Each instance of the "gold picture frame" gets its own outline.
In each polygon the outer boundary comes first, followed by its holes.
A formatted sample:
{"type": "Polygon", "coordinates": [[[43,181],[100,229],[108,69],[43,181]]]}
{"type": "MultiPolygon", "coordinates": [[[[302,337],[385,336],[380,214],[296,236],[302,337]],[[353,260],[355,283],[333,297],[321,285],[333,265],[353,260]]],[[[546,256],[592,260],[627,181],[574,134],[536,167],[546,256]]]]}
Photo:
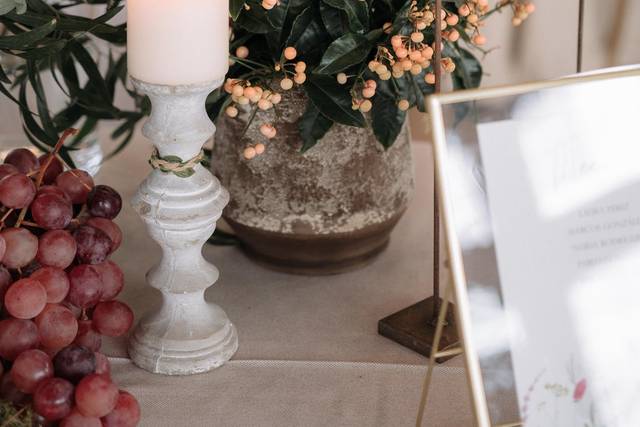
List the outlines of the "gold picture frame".
{"type": "Polygon", "coordinates": [[[448,282],[444,291],[444,298],[437,325],[431,354],[421,396],[416,425],[421,427],[436,359],[463,354],[475,421],[479,427],[514,427],[524,425],[521,420],[497,424],[492,424],[479,358],[471,338],[473,329],[467,283],[467,276],[458,235],[452,220],[454,208],[448,183],[449,171],[449,161],[447,153],[447,126],[442,107],[488,100],[524,95],[543,90],[611,79],[640,76],[640,66],[631,66],[571,76],[555,80],[529,83],[520,85],[470,90],[436,95],[429,97],[428,102],[434,145],[434,154],[438,189],[441,195],[440,201],[451,271],[453,280],[448,282]],[[450,299],[455,305],[457,325],[461,346],[440,351],[439,346],[450,299]]]}

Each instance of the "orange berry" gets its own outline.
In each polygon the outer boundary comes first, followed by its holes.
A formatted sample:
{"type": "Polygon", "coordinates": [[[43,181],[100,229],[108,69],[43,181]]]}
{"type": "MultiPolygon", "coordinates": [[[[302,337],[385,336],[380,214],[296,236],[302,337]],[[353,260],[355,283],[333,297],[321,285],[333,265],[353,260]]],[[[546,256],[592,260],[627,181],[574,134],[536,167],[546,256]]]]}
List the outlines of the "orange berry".
{"type": "Polygon", "coordinates": [[[270,101],[274,104],[279,104],[281,101],[281,96],[279,93],[275,93],[269,97],[269,101],[270,101]]]}
{"type": "Polygon", "coordinates": [[[457,25],[459,21],[459,17],[457,15],[453,14],[451,15],[449,15],[446,19],[447,24],[453,26],[457,25]]]}
{"type": "Polygon", "coordinates": [[[265,99],[260,99],[258,102],[258,108],[264,111],[268,110],[268,109],[272,108],[273,104],[269,100],[265,99]]]}
{"type": "Polygon", "coordinates": [[[467,4],[463,4],[458,8],[458,12],[461,16],[465,17],[469,16],[470,12],[471,12],[469,7],[467,4]]]}
{"type": "Polygon", "coordinates": [[[346,83],[348,79],[346,74],[344,73],[340,73],[335,77],[337,78],[337,82],[342,85],[346,83]]]}
{"type": "Polygon", "coordinates": [[[237,108],[233,106],[228,106],[225,111],[226,115],[232,118],[234,118],[238,116],[239,112],[237,108]]]}
{"type": "Polygon", "coordinates": [[[307,77],[305,73],[299,73],[295,75],[294,80],[298,85],[301,85],[306,81],[307,77]]]}
{"type": "Polygon", "coordinates": [[[448,38],[451,42],[456,42],[460,37],[460,35],[458,31],[454,29],[449,33],[448,38]]]}
{"type": "Polygon", "coordinates": [[[271,124],[262,124],[260,128],[260,133],[264,136],[268,138],[270,138],[271,133],[274,128],[271,124]]]}
{"type": "Polygon", "coordinates": [[[244,90],[244,91],[243,95],[250,99],[257,94],[257,91],[252,87],[246,87],[244,90]]]}
{"type": "Polygon", "coordinates": [[[413,64],[410,70],[411,74],[416,75],[420,74],[422,72],[422,68],[421,65],[417,64],[413,64]]]}
{"type": "Polygon", "coordinates": [[[372,103],[369,99],[365,100],[360,104],[359,109],[360,111],[365,113],[368,112],[372,109],[372,103]]]}
{"type": "Polygon", "coordinates": [[[435,79],[435,74],[431,73],[427,73],[425,76],[425,82],[432,85],[435,84],[436,78],[435,79]]]}
{"type": "Polygon", "coordinates": [[[373,88],[375,90],[377,88],[377,84],[375,80],[370,79],[366,81],[365,82],[365,86],[371,88],[373,88]]]}
{"type": "Polygon", "coordinates": [[[402,38],[400,35],[394,35],[391,39],[391,44],[394,48],[398,48],[402,47],[403,43],[402,38]]]}
{"type": "Polygon", "coordinates": [[[283,90],[289,90],[293,87],[294,83],[291,79],[287,78],[283,78],[285,79],[281,80],[280,85],[283,90]]]}
{"type": "Polygon", "coordinates": [[[276,6],[277,2],[278,1],[272,0],[263,0],[261,4],[264,9],[269,10],[273,9],[276,6]]]}
{"type": "Polygon", "coordinates": [[[473,39],[474,44],[479,45],[484,45],[486,42],[487,41],[485,36],[481,34],[476,34],[473,39]]]}
{"type": "Polygon", "coordinates": [[[419,62],[422,60],[422,55],[420,51],[414,50],[416,51],[412,51],[409,55],[409,57],[412,61],[419,62]]]}
{"type": "Polygon", "coordinates": [[[430,59],[432,58],[434,54],[434,49],[429,46],[427,46],[423,48],[421,52],[423,58],[430,59]]]}
{"type": "Polygon", "coordinates": [[[373,97],[375,94],[375,90],[376,89],[367,87],[368,88],[364,88],[362,92],[363,97],[368,99],[373,97]]]}
{"type": "Polygon", "coordinates": [[[263,143],[257,143],[254,148],[256,152],[257,155],[260,155],[264,153],[266,147],[265,146],[263,143]]]}
{"type": "Polygon", "coordinates": [[[232,94],[237,97],[238,97],[242,96],[244,92],[244,88],[241,85],[237,84],[232,88],[232,94]]]}
{"type": "Polygon", "coordinates": [[[300,61],[296,64],[295,69],[296,73],[304,73],[306,70],[307,66],[305,62],[301,61],[300,61]]]}
{"type": "Polygon", "coordinates": [[[293,47],[287,47],[284,51],[284,57],[288,60],[293,60],[297,56],[297,52],[295,48],[293,47]]]}
{"type": "Polygon", "coordinates": [[[467,21],[472,24],[477,24],[479,20],[479,19],[478,15],[475,14],[471,14],[467,17],[467,21]]]}
{"type": "Polygon", "coordinates": [[[531,3],[527,3],[525,6],[525,9],[528,14],[531,14],[535,12],[536,8],[535,4],[531,3]]]}
{"type": "Polygon", "coordinates": [[[255,149],[252,147],[246,147],[243,153],[245,159],[249,160],[253,159],[256,155],[257,154],[255,149]]]}
{"type": "Polygon", "coordinates": [[[406,58],[407,57],[409,53],[407,49],[403,48],[398,48],[400,49],[395,50],[396,56],[400,59],[406,58]]]}
{"type": "Polygon", "coordinates": [[[409,101],[405,99],[403,99],[398,102],[398,108],[402,111],[406,111],[409,109],[410,105],[409,101]]]}
{"type": "Polygon", "coordinates": [[[415,43],[421,43],[424,39],[424,34],[421,32],[413,32],[411,35],[411,40],[415,43]]]}
{"type": "Polygon", "coordinates": [[[249,49],[245,46],[241,46],[236,49],[236,53],[235,56],[239,58],[244,59],[248,57],[249,55],[249,49]]]}

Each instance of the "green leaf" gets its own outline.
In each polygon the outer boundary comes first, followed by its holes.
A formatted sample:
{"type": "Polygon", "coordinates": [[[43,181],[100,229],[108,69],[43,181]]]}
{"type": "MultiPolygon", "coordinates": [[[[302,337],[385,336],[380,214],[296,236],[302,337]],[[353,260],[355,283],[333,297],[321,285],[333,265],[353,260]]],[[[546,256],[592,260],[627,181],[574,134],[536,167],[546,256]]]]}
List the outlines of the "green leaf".
{"type": "Polygon", "coordinates": [[[373,102],[373,106],[371,111],[372,127],[374,133],[378,141],[387,149],[393,145],[401,131],[406,119],[406,112],[399,109],[396,102],[395,98],[388,97],[378,93],[373,102]]]}
{"type": "Polygon", "coordinates": [[[303,142],[301,149],[303,153],[307,151],[315,145],[328,131],[333,125],[333,121],[322,114],[314,104],[310,101],[309,101],[305,112],[300,119],[298,126],[303,142]]]}
{"type": "Polygon", "coordinates": [[[304,87],[310,99],[317,108],[327,117],[335,122],[350,126],[361,127],[366,127],[366,122],[363,115],[358,111],[352,109],[352,100],[349,92],[344,89],[344,87],[338,84],[335,78],[322,75],[311,75],[308,79],[304,87]]]}
{"type": "Polygon", "coordinates": [[[252,33],[257,34],[266,34],[276,29],[276,28],[270,21],[267,11],[258,4],[252,4],[249,10],[243,9],[236,22],[239,26],[252,33]]]}
{"type": "Polygon", "coordinates": [[[346,15],[343,11],[332,7],[321,1],[319,5],[320,16],[323,24],[327,31],[334,40],[349,32],[349,24],[346,15]]]}
{"type": "Polygon", "coordinates": [[[453,55],[453,59],[456,65],[456,69],[453,74],[461,80],[461,87],[465,89],[476,88],[480,86],[483,74],[483,69],[478,59],[469,51],[463,48],[458,48],[457,51],[458,55],[453,55]]]}
{"type": "Polygon", "coordinates": [[[99,95],[103,101],[108,101],[110,106],[112,101],[112,97],[108,89],[107,84],[101,74],[95,62],[87,50],[80,43],[74,42],[69,42],[70,48],[73,55],[86,73],[89,79],[89,84],[96,88],[99,95]]]}
{"type": "Polygon", "coordinates": [[[313,72],[324,74],[334,74],[348,68],[365,60],[371,51],[371,45],[369,41],[365,36],[353,33],[349,33],[332,42],[323,57],[318,67],[313,72]]]}
{"type": "Polygon", "coordinates": [[[0,15],[4,15],[14,10],[15,9],[18,14],[22,14],[26,12],[27,8],[26,0],[0,0],[0,15]]]}
{"type": "Polygon", "coordinates": [[[30,31],[26,31],[17,35],[0,37],[0,49],[6,49],[19,50],[23,51],[40,41],[49,34],[54,31],[58,22],[56,19],[52,19],[45,24],[38,27],[30,31]]]}
{"type": "Polygon", "coordinates": [[[298,51],[304,56],[305,60],[308,64],[319,63],[319,62],[331,40],[325,29],[317,16],[312,16],[312,20],[311,22],[300,36],[295,46],[298,51]]]}
{"type": "Polygon", "coordinates": [[[233,21],[237,21],[238,18],[244,7],[245,1],[246,0],[230,0],[229,4],[230,10],[230,15],[233,20],[233,21]]]}
{"type": "Polygon", "coordinates": [[[363,33],[369,30],[369,16],[368,5],[366,1],[358,0],[321,0],[325,3],[330,6],[343,11],[346,13],[351,31],[363,33]]]}
{"type": "Polygon", "coordinates": [[[298,41],[302,35],[307,29],[311,23],[313,18],[313,11],[311,7],[307,7],[297,16],[293,22],[291,30],[286,42],[286,46],[296,46],[298,41]]]}

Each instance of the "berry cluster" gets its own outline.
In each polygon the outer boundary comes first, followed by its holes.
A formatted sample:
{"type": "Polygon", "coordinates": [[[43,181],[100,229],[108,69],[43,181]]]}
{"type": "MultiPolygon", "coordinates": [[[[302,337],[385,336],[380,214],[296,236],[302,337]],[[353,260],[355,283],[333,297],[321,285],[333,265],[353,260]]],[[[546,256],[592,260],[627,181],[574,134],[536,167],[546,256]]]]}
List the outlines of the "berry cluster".
{"type": "MultiPolygon", "coordinates": [[[[253,104],[255,108],[265,111],[269,110],[281,102],[282,98],[280,94],[258,84],[254,84],[250,81],[229,78],[224,85],[224,90],[231,95],[231,103],[225,108],[225,114],[233,119],[240,114],[239,106],[248,106],[253,104]]],[[[307,79],[306,70],[307,66],[305,62],[301,61],[294,63],[286,61],[292,61],[298,56],[295,47],[287,47],[282,54],[283,59],[274,66],[276,72],[281,72],[285,75],[280,81],[280,88],[285,91],[293,89],[294,84],[303,85],[307,79]]],[[[256,143],[255,145],[246,147],[243,153],[244,157],[249,160],[264,153],[266,147],[264,143],[256,143]]],[[[271,123],[263,123],[260,128],[260,133],[269,140],[275,138],[277,131],[271,123]]],[[[241,46],[236,49],[234,61],[241,62],[249,56],[249,49],[245,46],[241,46]]]]}
{"type": "Polygon", "coordinates": [[[109,186],[95,185],[90,175],[79,169],[67,169],[56,153],[70,132],[66,132],[52,153],[37,157],[28,149],[18,149],[9,153],[0,167],[0,262],[0,398],[17,406],[31,405],[41,424],[59,425],[63,427],[136,426],[141,416],[137,400],[111,381],[109,360],[100,351],[102,335],[112,337],[123,336],[133,324],[133,312],[125,303],[114,300],[124,286],[123,272],[109,257],[121,244],[123,233],[113,221],[121,210],[122,202],[120,195],[109,186]]]}

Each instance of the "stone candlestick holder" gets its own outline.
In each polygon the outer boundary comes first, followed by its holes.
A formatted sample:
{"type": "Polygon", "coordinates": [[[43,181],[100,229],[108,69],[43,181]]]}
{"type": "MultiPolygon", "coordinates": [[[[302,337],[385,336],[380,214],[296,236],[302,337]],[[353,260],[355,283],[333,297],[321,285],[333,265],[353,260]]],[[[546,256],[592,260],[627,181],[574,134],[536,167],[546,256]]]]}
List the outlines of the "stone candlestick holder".
{"type": "Polygon", "coordinates": [[[150,372],[172,375],[186,375],[200,373],[216,368],[230,359],[238,348],[237,331],[221,308],[205,301],[204,291],[218,280],[219,273],[216,267],[205,260],[201,249],[215,229],[216,223],[229,199],[228,192],[208,170],[199,164],[202,146],[215,133],[215,127],[206,114],[205,101],[208,94],[222,84],[222,80],[199,85],[171,86],[151,84],[132,79],[138,89],[150,97],[152,104],[152,115],[143,128],[143,134],[152,141],[157,150],[155,158],[163,162],[162,166],[152,162],[156,167],[141,185],[131,203],[144,221],[152,238],[161,245],[163,253],[161,261],[147,273],[147,283],[162,292],[162,306],[142,319],[129,340],[129,355],[136,365],[150,372]]]}

